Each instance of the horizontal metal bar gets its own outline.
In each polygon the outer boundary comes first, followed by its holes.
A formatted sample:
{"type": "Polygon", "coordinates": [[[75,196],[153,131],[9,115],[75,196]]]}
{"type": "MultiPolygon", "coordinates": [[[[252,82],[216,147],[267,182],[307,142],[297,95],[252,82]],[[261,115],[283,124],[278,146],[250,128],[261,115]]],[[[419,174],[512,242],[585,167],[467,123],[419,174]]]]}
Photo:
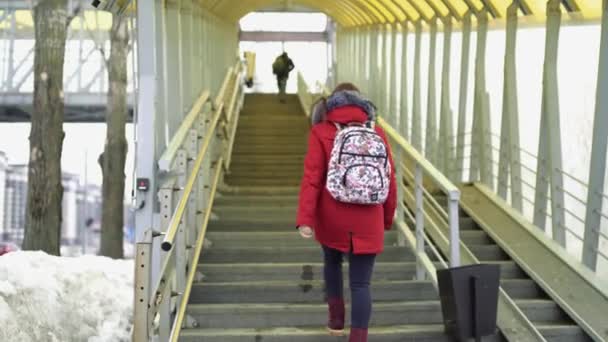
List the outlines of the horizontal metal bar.
{"type": "MultiPolygon", "coordinates": [[[[580,241],[583,242],[583,248],[586,248],[604,256],[601,250],[600,250],[594,246],[590,245],[584,243],[584,237],[581,237],[579,234],[568,227],[562,224],[559,224],[560,227],[563,228],[570,233],[580,241]]],[[[606,235],[602,232],[598,232],[601,236],[607,239],[608,239],[608,236],[606,235]]]]}
{"type": "MultiPolygon", "coordinates": [[[[426,188],[422,187],[423,192],[428,199],[435,208],[439,213],[445,220],[445,223],[448,223],[447,218],[448,220],[448,214],[445,210],[428,191],[426,188]]],[[[405,173],[409,174],[412,180],[415,180],[415,177],[411,172],[406,166],[404,163],[401,163],[401,166],[405,173]]]]}
{"type": "Polygon", "coordinates": [[[593,211],[595,212],[601,216],[605,219],[607,219],[608,221],[608,214],[606,214],[596,209],[593,211]]]}
{"type": "Polygon", "coordinates": [[[557,206],[557,207],[562,209],[573,218],[580,222],[580,223],[585,224],[585,220],[576,215],[576,214],[564,206],[558,205],[557,206]]]}
{"type": "Polygon", "coordinates": [[[603,193],[598,191],[596,191],[596,194],[605,199],[608,200],[608,194],[603,193]]]}
{"type": "Polygon", "coordinates": [[[520,166],[524,169],[535,175],[537,174],[537,171],[533,169],[532,168],[527,166],[520,162],[516,162],[514,163],[520,166]]]}
{"type": "Polygon", "coordinates": [[[394,142],[412,159],[421,166],[429,178],[433,179],[438,186],[452,199],[459,199],[460,195],[459,189],[450,181],[431,163],[426,159],[411,145],[391,126],[381,117],[378,120],[379,125],[394,142]]]}
{"type": "Polygon", "coordinates": [[[302,42],[328,42],[328,32],[279,32],[257,31],[239,31],[239,40],[242,41],[267,42],[283,42],[287,41],[302,42]]]}
{"type": "Polygon", "coordinates": [[[535,186],[528,182],[524,180],[520,177],[516,177],[518,176],[514,177],[516,179],[522,182],[522,184],[526,185],[527,186],[532,190],[535,190],[536,189],[535,186]]]}
{"type": "MultiPolygon", "coordinates": [[[[214,199],[222,171],[223,159],[220,157],[216,164],[216,169],[211,190],[208,204],[205,211],[205,215],[197,240],[195,249],[193,255],[192,265],[198,265],[201,252],[204,244],[204,240],[206,233],[214,202],[214,199]]],[[[198,270],[197,267],[190,267],[187,280],[186,285],[182,299],[178,309],[170,336],[170,342],[177,342],[182,328],[189,299],[195,276],[198,270]]]]}
{"type": "Polygon", "coordinates": [[[215,108],[216,107],[217,107],[222,103],[224,102],[224,98],[226,94],[227,88],[234,71],[234,67],[230,67],[227,73],[226,74],[219,92],[218,93],[214,101],[215,108]]]}
{"type": "Polygon", "coordinates": [[[557,186],[557,189],[568,195],[570,197],[575,200],[580,204],[584,206],[588,205],[587,204],[586,201],[583,200],[578,197],[567,190],[560,186],[557,186]]]}
{"type": "Polygon", "coordinates": [[[210,100],[210,92],[205,89],[200,95],[185,118],[169,144],[167,148],[160,158],[158,162],[159,169],[164,172],[170,172],[174,160],[179,149],[181,149],[184,142],[190,130],[196,122],[197,119],[201,113],[204,105],[210,100]]]}
{"type": "Polygon", "coordinates": [[[188,204],[190,196],[197,178],[205,156],[209,148],[211,141],[215,136],[214,132],[218,124],[221,115],[223,111],[223,102],[217,109],[210,126],[207,130],[203,144],[195,162],[191,173],[188,178],[186,185],[184,189],[184,193],[180,200],[172,217],[163,242],[161,246],[164,251],[168,251],[171,250],[173,243],[181,221],[188,204]]]}
{"type": "Polygon", "coordinates": [[[557,168],[556,167],[556,171],[557,171],[568,177],[569,179],[573,180],[578,183],[584,187],[588,188],[588,184],[576,177],[572,175],[561,169],[557,168]]]}

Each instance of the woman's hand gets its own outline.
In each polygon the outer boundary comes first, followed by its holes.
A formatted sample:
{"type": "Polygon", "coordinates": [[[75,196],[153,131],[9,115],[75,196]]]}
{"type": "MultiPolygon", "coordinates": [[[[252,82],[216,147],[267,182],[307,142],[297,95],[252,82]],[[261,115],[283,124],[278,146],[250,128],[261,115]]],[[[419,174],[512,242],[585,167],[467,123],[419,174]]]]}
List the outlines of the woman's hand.
{"type": "Polygon", "coordinates": [[[313,237],[313,230],[311,227],[307,226],[300,226],[298,229],[299,232],[302,237],[302,238],[309,239],[313,237]]]}

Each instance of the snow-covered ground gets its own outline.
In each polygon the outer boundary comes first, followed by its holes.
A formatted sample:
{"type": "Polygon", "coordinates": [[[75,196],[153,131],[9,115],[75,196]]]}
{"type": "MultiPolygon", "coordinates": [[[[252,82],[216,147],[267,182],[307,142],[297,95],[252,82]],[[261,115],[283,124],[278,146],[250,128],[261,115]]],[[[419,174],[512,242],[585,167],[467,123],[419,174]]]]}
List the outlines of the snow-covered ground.
{"type": "Polygon", "coordinates": [[[116,260],[94,256],[84,256],[76,258],[50,256],[41,252],[13,252],[0,257],[0,341],[7,342],[67,342],[76,341],[99,342],[111,342],[130,341],[130,333],[132,321],[133,289],[133,261],[116,260]]]}

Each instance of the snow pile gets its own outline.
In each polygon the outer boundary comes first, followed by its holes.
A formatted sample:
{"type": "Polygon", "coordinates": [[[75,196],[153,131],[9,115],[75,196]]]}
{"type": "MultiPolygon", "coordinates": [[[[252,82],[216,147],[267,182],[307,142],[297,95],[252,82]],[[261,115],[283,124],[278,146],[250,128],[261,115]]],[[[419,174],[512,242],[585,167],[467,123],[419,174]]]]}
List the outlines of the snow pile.
{"type": "Polygon", "coordinates": [[[94,256],[84,256],[76,258],[63,258],[51,256],[41,252],[13,252],[0,257],[0,342],[35,342],[40,341],[63,342],[73,341],[104,342],[130,341],[130,333],[132,321],[133,289],[133,261],[116,260],[94,256]]]}

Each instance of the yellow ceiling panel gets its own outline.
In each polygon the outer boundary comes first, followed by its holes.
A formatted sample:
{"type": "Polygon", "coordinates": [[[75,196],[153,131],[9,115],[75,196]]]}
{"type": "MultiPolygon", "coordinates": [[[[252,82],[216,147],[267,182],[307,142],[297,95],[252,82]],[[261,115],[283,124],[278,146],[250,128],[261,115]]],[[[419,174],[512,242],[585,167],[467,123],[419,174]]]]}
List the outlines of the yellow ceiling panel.
{"type": "MultiPolygon", "coordinates": [[[[325,13],[334,18],[341,26],[359,26],[377,23],[390,23],[421,20],[429,21],[436,16],[445,16],[452,14],[458,21],[470,10],[477,12],[485,9],[493,16],[499,18],[505,18],[508,7],[514,0],[330,0],[291,0],[292,3],[307,6],[325,13]]],[[[247,13],[272,5],[278,5],[285,4],[285,0],[199,0],[202,4],[220,17],[230,21],[235,21],[247,13]]],[[[567,0],[569,4],[568,8],[574,11],[570,13],[571,17],[586,20],[596,20],[601,17],[602,9],[602,0],[567,0]]],[[[521,8],[525,12],[520,14],[532,15],[538,21],[546,21],[546,0],[518,0],[521,8]]],[[[28,22],[25,17],[22,21],[25,26],[28,22]]],[[[563,16],[566,21],[569,16],[563,16]]]]}
{"type": "Polygon", "coordinates": [[[412,6],[410,2],[406,0],[394,0],[396,4],[402,8],[405,13],[410,21],[414,22],[419,20],[421,16],[419,12],[416,8],[412,6]]]}
{"type": "Polygon", "coordinates": [[[442,17],[444,17],[450,14],[450,9],[440,0],[427,0],[428,3],[435,13],[442,17]]]}

